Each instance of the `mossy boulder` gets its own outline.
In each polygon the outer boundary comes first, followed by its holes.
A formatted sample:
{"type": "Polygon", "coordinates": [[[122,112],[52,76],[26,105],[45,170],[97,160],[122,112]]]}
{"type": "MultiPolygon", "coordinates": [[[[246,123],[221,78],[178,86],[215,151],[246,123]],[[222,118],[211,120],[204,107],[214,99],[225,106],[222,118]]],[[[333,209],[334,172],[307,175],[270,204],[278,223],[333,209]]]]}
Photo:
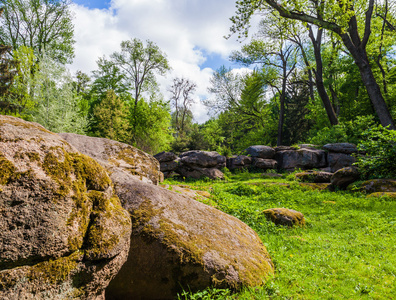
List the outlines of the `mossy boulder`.
{"type": "Polygon", "coordinates": [[[81,154],[56,134],[50,132],[38,124],[7,116],[0,116],[0,195],[0,299],[103,299],[104,290],[126,259],[129,248],[131,225],[129,214],[121,207],[118,197],[113,193],[112,182],[103,168],[91,158],[81,154]]]}
{"type": "Polygon", "coordinates": [[[357,168],[353,167],[345,167],[335,172],[331,178],[331,189],[340,188],[338,189],[343,189],[347,188],[348,185],[358,180],[360,175],[357,168]]]}
{"type": "Polygon", "coordinates": [[[374,192],[376,193],[372,193],[366,196],[369,198],[380,198],[384,197],[394,199],[396,199],[396,192],[374,192]]]}
{"type": "Polygon", "coordinates": [[[360,184],[354,186],[352,190],[357,191],[363,192],[368,194],[377,193],[383,193],[396,192],[396,180],[392,179],[371,179],[373,180],[369,180],[359,183],[360,184]]]}
{"type": "Polygon", "coordinates": [[[318,183],[330,183],[331,178],[333,174],[333,173],[328,172],[316,171],[308,171],[304,172],[296,173],[295,176],[296,179],[303,182],[318,183]]]}
{"type": "Polygon", "coordinates": [[[175,299],[177,293],[184,289],[194,291],[204,289],[210,286],[221,288],[239,289],[246,286],[258,286],[263,284],[274,268],[268,253],[265,247],[255,232],[241,221],[218,210],[180,194],[163,188],[134,181],[120,174],[112,174],[112,179],[115,183],[117,193],[124,207],[129,211],[132,218],[133,230],[132,230],[130,255],[126,263],[118,274],[112,281],[106,291],[106,299],[175,299]]]}
{"type": "Polygon", "coordinates": [[[291,209],[283,208],[275,208],[271,209],[263,210],[263,214],[267,217],[266,218],[273,222],[277,225],[290,226],[288,227],[297,226],[304,226],[305,224],[305,220],[304,215],[300,212],[291,209]]]}
{"type": "Polygon", "coordinates": [[[161,174],[158,160],[152,156],[132,146],[115,141],[103,138],[90,137],[71,133],[60,133],[59,135],[69,143],[75,147],[81,153],[89,156],[97,161],[111,173],[117,168],[127,173],[132,174],[135,178],[144,182],[151,183],[156,185],[163,179],[163,175],[161,174]]]}

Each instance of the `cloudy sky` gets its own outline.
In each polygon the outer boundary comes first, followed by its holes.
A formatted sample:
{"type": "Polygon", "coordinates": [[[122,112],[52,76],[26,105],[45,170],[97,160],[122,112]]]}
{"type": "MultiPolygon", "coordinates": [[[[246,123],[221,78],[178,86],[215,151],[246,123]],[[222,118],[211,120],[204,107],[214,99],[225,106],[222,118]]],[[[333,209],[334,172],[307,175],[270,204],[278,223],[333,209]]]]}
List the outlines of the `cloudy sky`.
{"type": "Polygon", "coordinates": [[[74,62],[70,67],[72,72],[80,70],[88,74],[96,68],[96,61],[99,57],[104,55],[108,56],[115,51],[119,51],[121,41],[133,38],[153,41],[167,54],[172,70],[166,77],[157,79],[166,98],[167,98],[166,90],[174,77],[185,77],[197,82],[196,103],[193,108],[194,117],[197,122],[201,123],[208,119],[207,111],[200,101],[210,96],[207,91],[211,74],[223,64],[240,70],[242,67],[228,62],[228,57],[233,50],[239,50],[242,44],[234,37],[228,40],[223,37],[228,34],[231,23],[229,19],[235,12],[235,0],[74,0],[73,10],[75,14],[75,57],[74,62]]]}

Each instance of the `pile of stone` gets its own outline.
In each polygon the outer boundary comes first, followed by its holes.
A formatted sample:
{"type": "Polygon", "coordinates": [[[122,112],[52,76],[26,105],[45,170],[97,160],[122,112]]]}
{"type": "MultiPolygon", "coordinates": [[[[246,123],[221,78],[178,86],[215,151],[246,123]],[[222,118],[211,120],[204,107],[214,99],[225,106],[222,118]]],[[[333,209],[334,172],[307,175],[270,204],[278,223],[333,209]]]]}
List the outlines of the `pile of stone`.
{"type": "Polygon", "coordinates": [[[159,161],[160,165],[160,170],[164,175],[165,178],[168,178],[172,176],[177,169],[179,164],[180,159],[173,153],[171,152],[166,152],[164,151],[153,156],[159,161]]]}
{"type": "Polygon", "coordinates": [[[193,178],[198,179],[202,177],[207,177],[211,179],[224,179],[224,174],[219,170],[226,166],[226,157],[214,151],[205,151],[193,150],[191,151],[184,152],[177,156],[171,152],[163,152],[159,153],[154,156],[160,163],[160,170],[164,173],[165,179],[173,175],[171,174],[178,174],[186,178],[193,178]]]}

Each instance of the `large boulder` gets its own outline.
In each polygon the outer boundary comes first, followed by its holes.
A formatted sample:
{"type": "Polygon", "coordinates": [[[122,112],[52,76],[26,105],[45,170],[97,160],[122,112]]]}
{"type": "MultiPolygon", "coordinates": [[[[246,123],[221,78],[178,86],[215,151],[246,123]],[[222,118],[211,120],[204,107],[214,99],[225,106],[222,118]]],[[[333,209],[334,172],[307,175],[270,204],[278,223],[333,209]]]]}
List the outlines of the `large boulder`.
{"type": "Polygon", "coordinates": [[[176,171],[177,173],[186,178],[191,178],[198,179],[207,177],[208,178],[214,180],[218,179],[222,180],[224,179],[224,175],[219,169],[215,168],[205,168],[194,166],[183,165],[179,165],[176,171]]]}
{"type": "Polygon", "coordinates": [[[80,152],[93,158],[97,161],[110,172],[112,172],[117,168],[133,175],[137,179],[141,180],[148,183],[157,184],[161,181],[163,175],[161,174],[158,160],[152,156],[132,146],[115,141],[103,138],[90,137],[71,133],[60,133],[59,135],[76,148],[80,152]]]}
{"type": "Polygon", "coordinates": [[[234,155],[234,156],[227,158],[227,168],[230,170],[240,169],[249,167],[252,163],[252,158],[248,156],[242,155],[234,155]]]}
{"type": "Polygon", "coordinates": [[[359,179],[359,175],[360,175],[357,168],[353,167],[347,167],[339,170],[334,173],[331,178],[331,188],[333,188],[337,187],[341,189],[345,189],[348,185],[354,182],[359,179]]]}
{"type": "Polygon", "coordinates": [[[218,152],[212,151],[191,150],[191,151],[184,152],[180,154],[180,162],[186,166],[204,168],[217,168],[219,169],[226,166],[226,157],[219,154],[218,152]]]}
{"type": "Polygon", "coordinates": [[[179,166],[179,161],[177,160],[175,161],[171,161],[161,162],[160,165],[160,171],[163,172],[169,172],[176,171],[179,166]]]}
{"type": "Polygon", "coordinates": [[[332,152],[328,153],[328,163],[331,170],[331,172],[335,172],[343,168],[352,166],[356,161],[355,157],[352,156],[348,154],[332,152]]]}
{"type": "Polygon", "coordinates": [[[288,150],[280,151],[276,152],[275,158],[278,162],[278,168],[288,170],[299,168],[304,169],[321,168],[327,166],[326,156],[326,152],[322,150],[310,149],[303,148],[305,149],[293,150],[288,150]]]}
{"type": "Polygon", "coordinates": [[[172,152],[167,152],[163,151],[153,156],[161,163],[164,162],[168,162],[176,160],[178,157],[172,152]]]}
{"type": "Polygon", "coordinates": [[[119,273],[112,281],[106,291],[106,299],[175,299],[177,293],[184,289],[194,291],[210,287],[238,289],[244,286],[254,286],[261,285],[274,268],[265,247],[253,230],[236,218],[228,215],[210,206],[205,205],[188,197],[160,187],[133,181],[122,174],[112,174],[112,178],[115,183],[117,193],[123,205],[130,213],[133,225],[130,254],[127,261],[119,273]]]}
{"type": "Polygon", "coordinates": [[[262,145],[254,145],[256,146],[251,146],[246,149],[246,153],[252,157],[256,158],[271,159],[274,157],[275,153],[275,149],[271,147],[262,145]]]}
{"type": "Polygon", "coordinates": [[[330,183],[333,175],[333,173],[320,171],[305,171],[307,172],[302,172],[295,174],[295,178],[303,182],[320,183],[330,183]]]}
{"type": "Polygon", "coordinates": [[[396,180],[392,179],[371,179],[373,180],[368,180],[361,183],[357,190],[364,192],[368,194],[375,193],[383,193],[396,192],[396,180]]]}
{"type": "Polygon", "coordinates": [[[254,158],[253,161],[253,167],[265,170],[270,169],[276,169],[278,164],[276,160],[270,159],[254,158]]]}
{"type": "Polygon", "coordinates": [[[96,162],[87,156],[81,154],[56,134],[50,132],[38,124],[7,116],[0,116],[0,299],[104,299],[104,290],[126,260],[129,248],[131,229],[130,215],[121,207],[118,197],[113,193],[112,183],[104,169],[96,162]]]}
{"type": "Polygon", "coordinates": [[[349,143],[334,143],[332,144],[327,144],[323,146],[323,149],[328,151],[331,152],[341,153],[348,154],[356,153],[357,151],[357,146],[353,144],[349,143]]]}

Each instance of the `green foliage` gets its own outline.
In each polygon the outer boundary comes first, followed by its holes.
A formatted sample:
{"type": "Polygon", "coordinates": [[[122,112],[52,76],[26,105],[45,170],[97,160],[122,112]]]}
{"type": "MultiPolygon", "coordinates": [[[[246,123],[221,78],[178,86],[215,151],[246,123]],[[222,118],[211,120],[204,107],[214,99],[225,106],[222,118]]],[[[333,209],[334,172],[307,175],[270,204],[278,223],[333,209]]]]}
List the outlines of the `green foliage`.
{"type": "Polygon", "coordinates": [[[95,127],[97,130],[94,135],[106,138],[122,142],[126,142],[128,141],[130,126],[129,128],[128,115],[128,109],[125,103],[117,96],[113,90],[110,90],[105,93],[105,97],[99,104],[94,107],[93,112],[93,118],[96,125],[95,127]]]}
{"type": "Polygon", "coordinates": [[[135,107],[133,104],[130,108],[130,113],[129,117],[131,126],[135,124],[135,130],[131,134],[131,144],[146,152],[153,154],[169,150],[169,145],[173,139],[170,127],[170,110],[169,103],[164,102],[162,99],[151,99],[148,103],[142,98],[135,107]]]}
{"type": "MultiPolygon", "coordinates": [[[[359,193],[315,191],[302,187],[298,183],[277,179],[262,179],[259,174],[242,173],[235,175],[229,174],[228,182],[211,182],[199,181],[182,183],[196,189],[211,191],[213,204],[219,209],[240,219],[256,231],[267,248],[275,265],[276,274],[260,287],[248,287],[238,292],[216,292],[211,289],[195,293],[183,292],[178,299],[202,299],[240,299],[258,299],[391,299],[396,291],[396,258],[394,254],[396,250],[396,202],[390,198],[369,198],[359,193]],[[263,216],[262,210],[277,207],[284,207],[302,212],[307,223],[305,228],[286,228],[274,225],[263,216]]],[[[174,181],[165,181],[165,184],[181,184],[174,181]]]]}
{"type": "Polygon", "coordinates": [[[74,55],[73,45],[74,28],[72,21],[72,13],[70,9],[71,1],[67,0],[1,0],[0,7],[4,9],[3,17],[0,21],[0,44],[10,45],[15,50],[22,46],[24,46],[32,48],[36,57],[39,57],[45,53],[53,59],[62,63],[70,63],[74,55]]]}
{"type": "Polygon", "coordinates": [[[308,139],[308,143],[319,145],[324,145],[328,143],[341,143],[345,142],[349,143],[358,144],[362,137],[362,133],[371,126],[375,124],[372,116],[366,116],[358,117],[353,121],[346,121],[332,127],[316,128],[311,130],[310,134],[312,137],[308,139]]]}
{"type": "Polygon", "coordinates": [[[358,146],[358,150],[367,154],[365,155],[356,155],[357,160],[356,164],[358,167],[362,177],[366,179],[379,178],[392,178],[396,179],[396,131],[385,128],[380,125],[376,126],[373,126],[362,133],[362,138],[358,146]]]}

